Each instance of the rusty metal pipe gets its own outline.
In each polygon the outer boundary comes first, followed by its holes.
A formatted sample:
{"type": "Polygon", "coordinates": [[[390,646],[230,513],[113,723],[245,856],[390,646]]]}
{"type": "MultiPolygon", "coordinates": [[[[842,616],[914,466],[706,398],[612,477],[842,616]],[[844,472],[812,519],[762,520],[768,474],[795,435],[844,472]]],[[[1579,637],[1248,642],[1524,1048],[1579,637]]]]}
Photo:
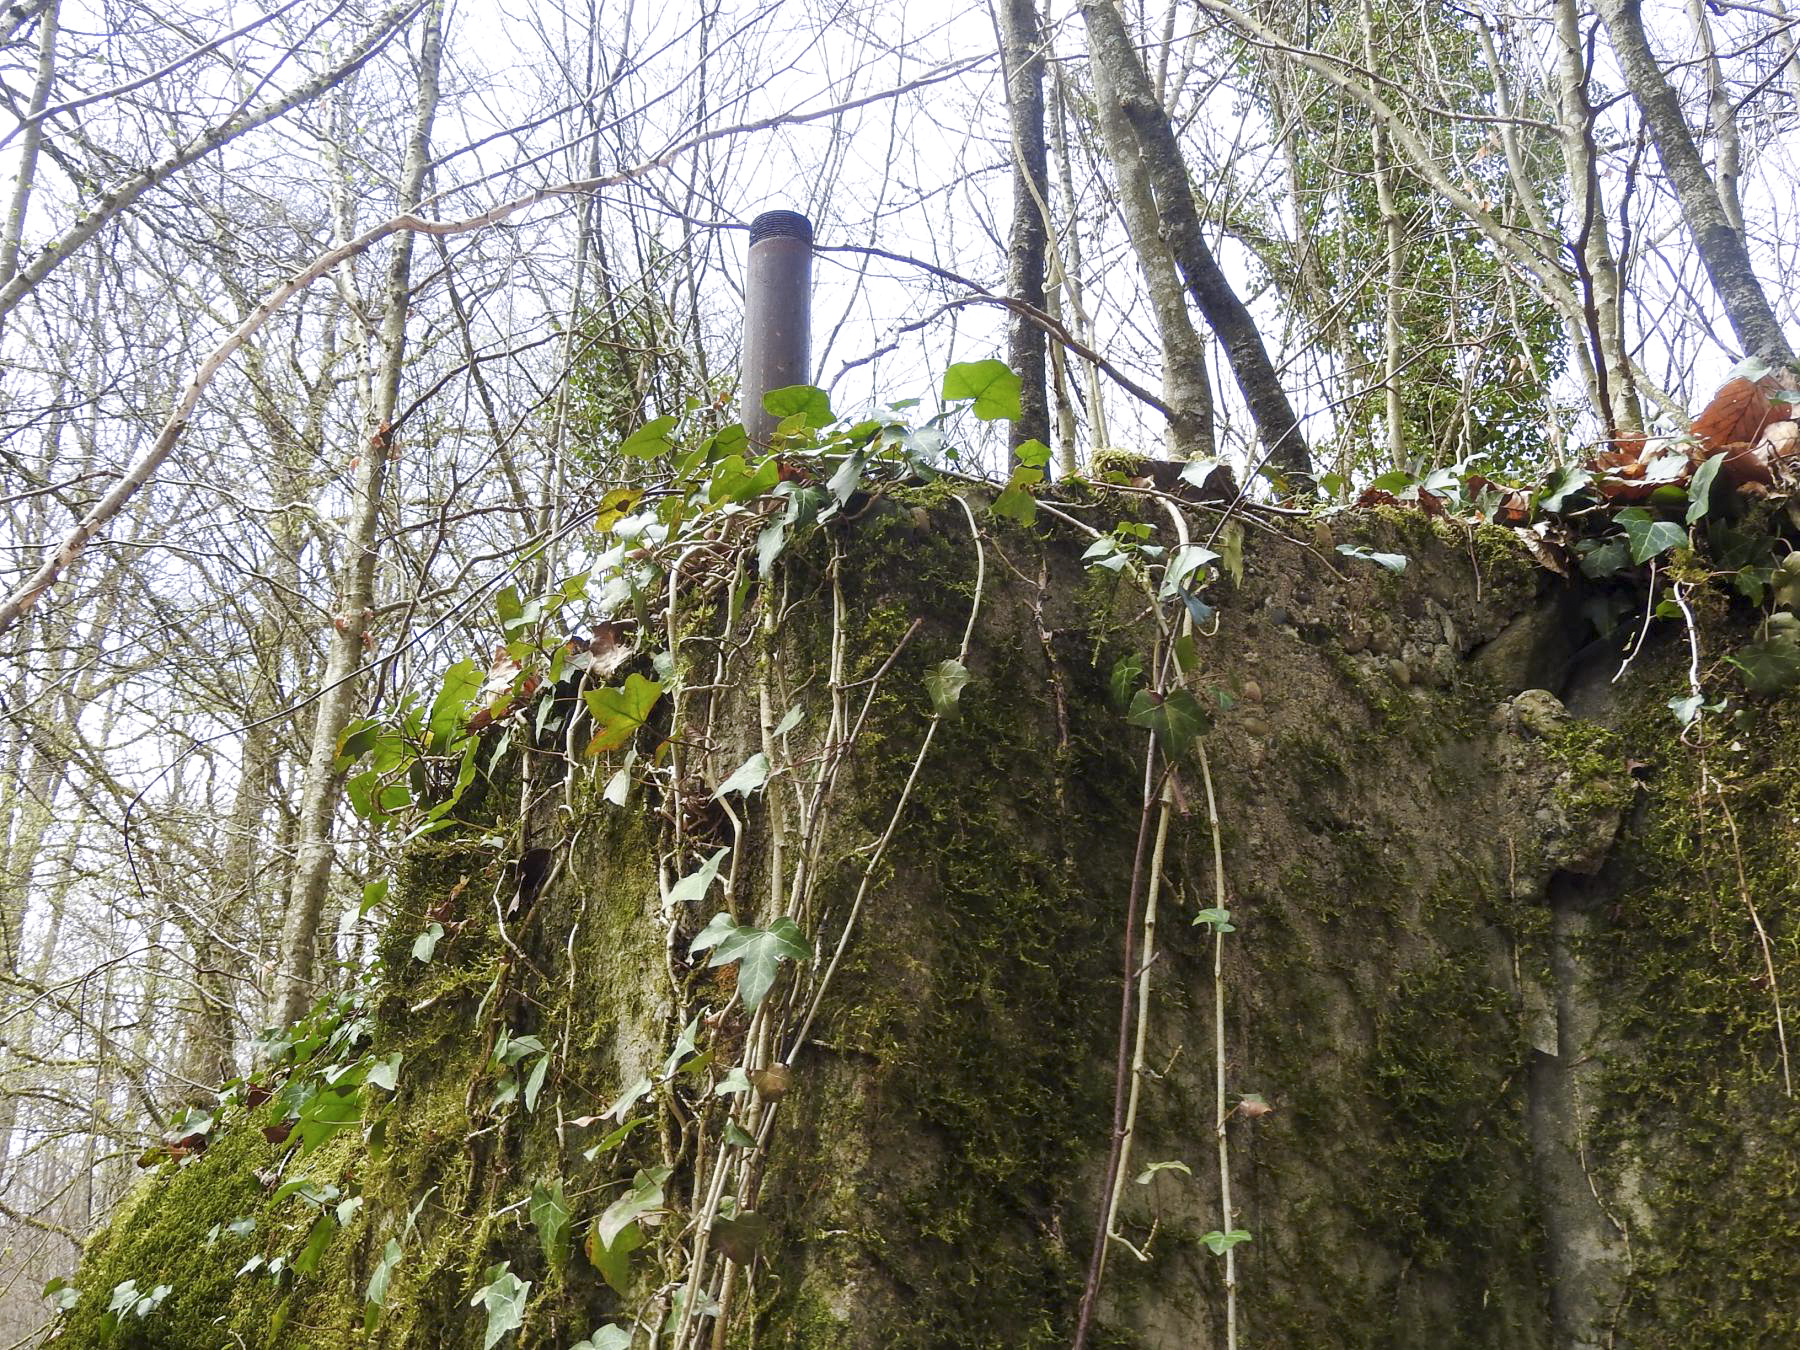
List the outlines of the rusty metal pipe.
{"type": "Polygon", "coordinates": [[[810,303],[813,227],[807,217],[791,211],[780,210],[761,213],[751,224],[746,289],[740,410],[751,443],[767,447],[778,420],[763,409],[763,396],[771,390],[810,382],[810,303]]]}

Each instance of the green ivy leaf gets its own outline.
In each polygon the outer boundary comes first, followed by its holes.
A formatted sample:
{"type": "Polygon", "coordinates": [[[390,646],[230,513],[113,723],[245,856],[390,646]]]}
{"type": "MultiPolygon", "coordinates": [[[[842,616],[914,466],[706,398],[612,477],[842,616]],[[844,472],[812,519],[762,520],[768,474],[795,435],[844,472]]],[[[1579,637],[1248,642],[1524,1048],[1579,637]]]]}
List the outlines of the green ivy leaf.
{"type": "Polygon", "coordinates": [[[1206,565],[1218,560],[1220,556],[1215,550],[1192,544],[1180,547],[1171,558],[1166,567],[1160,593],[1165,599],[1176,594],[1190,575],[1206,565]]]}
{"type": "Polygon", "coordinates": [[[631,1253],[644,1246],[644,1237],[640,1226],[634,1222],[625,1226],[617,1232],[609,1244],[601,1239],[599,1222],[590,1226],[584,1248],[589,1260],[610,1287],[622,1296],[629,1293],[629,1258],[631,1253]]]}
{"type": "MultiPolygon", "coordinates": [[[[571,1346],[569,1350],[630,1350],[632,1342],[632,1335],[630,1331],[615,1325],[608,1325],[597,1329],[591,1336],[582,1340],[571,1346]]],[[[624,1288],[617,1291],[624,1294],[624,1288]]]]}
{"type": "Polygon", "coordinates": [[[721,847],[696,871],[678,881],[670,890],[668,902],[671,906],[703,899],[716,879],[723,861],[730,853],[729,847],[721,847]]]}
{"type": "Polygon", "coordinates": [[[774,564],[786,546],[789,528],[785,522],[778,521],[766,528],[759,534],[756,547],[759,576],[766,578],[770,575],[774,564]]]}
{"type": "Polygon", "coordinates": [[[1152,690],[1142,689],[1134,696],[1126,718],[1132,725],[1151,729],[1167,754],[1178,757],[1186,752],[1198,737],[1208,729],[1209,719],[1197,701],[1185,689],[1176,689],[1159,698],[1152,690]]]}
{"type": "Polygon", "coordinates": [[[1202,1241],[1214,1255],[1221,1255],[1236,1246],[1253,1238],[1248,1230],[1234,1229],[1227,1233],[1214,1230],[1203,1235],[1202,1241]]]}
{"type": "Polygon", "coordinates": [[[792,919],[786,916],[779,917],[766,929],[735,923],[727,913],[720,912],[694,940],[690,949],[692,956],[709,949],[713,950],[708,966],[716,967],[739,962],[738,992],[748,1010],[754,1012],[775,982],[781,962],[788,959],[804,962],[810,958],[811,952],[804,935],[792,919]]]}
{"type": "Polygon", "coordinates": [[[763,394],[763,409],[779,421],[794,416],[801,416],[805,427],[815,430],[822,429],[837,420],[826,392],[813,386],[802,384],[775,389],[763,394]]]}
{"type": "Polygon", "coordinates": [[[1049,447],[1039,440],[1033,438],[1025,441],[1013,451],[1015,461],[1022,466],[1043,469],[1048,465],[1051,455],[1049,447]]]}
{"type": "Polygon", "coordinates": [[[398,1240],[389,1238],[367,1284],[365,1292],[365,1314],[364,1331],[365,1335],[372,1331],[379,1320],[380,1312],[385,1306],[393,1272],[403,1256],[403,1248],[398,1240]]]}
{"type": "Polygon", "coordinates": [[[428,719],[429,744],[440,754],[462,728],[468,703],[476,696],[484,682],[484,673],[474,661],[465,659],[452,665],[446,673],[443,684],[432,705],[428,719]]]}
{"type": "Polygon", "coordinates": [[[482,1350],[490,1350],[504,1335],[523,1326],[525,1307],[531,1286],[530,1282],[520,1280],[510,1273],[508,1261],[488,1268],[484,1275],[485,1282],[472,1297],[470,1306],[486,1306],[487,1321],[482,1350]]]}
{"type": "Polygon", "coordinates": [[[535,1112],[536,1104],[545,1080],[551,1057],[546,1053],[538,1058],[526,1082],[524,1089],[524,1103],[527,1113],[535,1112]]]}
{"type": "Polygon", "coordinates": [[[662,684],[634,673],[629,676],[621,688],[608,687],[583,691],[584,702],[599,728],[585,750],[589,756],[623,746],[643,724],[661,696],[662,684]]]}
{"type": "Polygon", "coordinates": [[[1164,1171],[1177,1171],[1191,1177],[1193,1172],[1186,1163],[1178,1160],[1169,1160],[1152,1163],[1136,1176],[1135,1183],[1141,1185],[1148,1185],[1157,1174],[1164,1171]]]}
{"type": "Polygon", "coordinates": [[[668,452],[672,444],[670,434],[677,424],[679,418],[672,416],[664,416],[650,421],[629,436],[619,447],[621,453],[629,458],[642,459],[654,459],[668,452]]]}
{"type": "Polygon", "coordinates": [[[748,1264],[754,1257],[758,1249],[768,1236],[770,1228],[768,1220],[758,1212],[745,1210],[731,1217],[715,1218],[710,1231],[716,1248],[729,1259],[740,1264],[748,1264]]]}
{"type": "Polygon", "coordinates": [[[1044,480],[1040,468],[1021,467],[1014,470],[1007,486],[997,497],[990,508],[994,515],[1014,520],[1022,526],[1029,526],[1035,523],[1038,504],[1029,489],[1044,480]]]}
{"type": "Polygon", "coordinates": [[[58,1312],[67,1312],[78,1304],[81,1296],[78,1288],[68,1278],[60,1276],[52,1279],[43,1286],[42,1296],[50,1301],[58,1312]]]}
{"type": "Polygon", "coordinates": [[[960,661],[952,658],[940,662],[925,674],[924,683],[936,715],[948,719],[958,716],[960,694],[970,679],[970,673],[960,661]]]}
{"type": "Polygon", "coordinates": [[[663,1165],[649,1169],[640,1169],[636,1172],[631,1189],[612,1203],[601,1215],[595,1226],[600,1245],[607,1249],[613,1249],[623,1231],[643,1216],[660,1209],[665,1201],[663,1187],[672,1170],[669,1166],[663,1165]]]}
{"type": "Polygon", "coordinates": [[[560,1178],[534,1183],[529,1205],[530,1220],[537,1233],[541,1249],[549,1266],[554,1270],[564,1269],[569,1253],[570,1210],[560,1178]]]}
{"type": "Polygon", "coordinates": [[[1129,707],[1143,675],[1144,665],[1142,657],[1136,653],[1127,653],[1114,664],[1109,680],[1109,691],[1114,702],[1121,710],[1129,707]]]}
{"type": "Polygon", "coordinates": [[[752,469],[741,455],[733,455],[716,464],[708,483],[707,500],[712,505],[749,501],[770,491],[779,480],[779,464],[773,455],[763,459],[752,469]]]}
{"type": "Polygon", "coordinates": [[[744,796],[763,787],[769,778],[770,766],[766,753],[758,751],[726,779],[712,796],[717,799],[734,792],[744,796]]]}
{"type": "Polygon", "coordinates": [[[1022,415],[1021,401],[1022,381],[1002,360],[991,359],[975,362],[952,363],[943,377],[942,398],[946,401],[974,400],[973,413],[979,420],[1018,420],[1022,415]]]}
{"type": "Polygon", "coordinates": [[[1687,500],[1686,523],[1691,526],[1708,514],[1713,485],[1725,457],[1724,452],[1719,452],[1706,459],[1695,471],[1687,489],[1687,500]]]}
{"type": "Polygon", "coordinates": [[[1800,686],[1800,645],[1790,638],[1781,636],[1747,645],[1725,659],[1741,671],[1747,690],[1756,695],[1772,695],[1800,686]]]}
{"type": "Polygon", "coordinates": [[[443,938],[445,931],[442,924],[434,921],[415,939],[411,949],[412,958],[422,963],[430,963],[433,958],[437,944],[443,938]]]}
{"type": "Polygon", "coordinates": [[[339,1229],[339,1224],[335,1217],[327,1214],[319,1217],[314,1223],[300,1252],[294,1259],[292,1268],[299,1274],[316,1275],[320,1261],[339,1229]]]}
{"type": "Polygon", "coordinates": [[[387,1056],[373,1061],[364,1080],[367,1084],[390,1092],[396,1090],[400,1066],[403,1061],[403,1052],[395,1051],[387,1056]]]}
{"type": "Polygon", "coordinates": [[[1377,551],[1363,545],[1339,544],[1336,551],[1346,556],[1372,562],[1396,574],[1405,572],[1408,560],[1405,555],[1377,551]]]}
{"type": "Polygon", "coordinates": [[[1230,913],[1228,909],[1214,907],[1200,910],[1191,922],[1191,926],[1206,925],[1216,933],[1221,934],[1237,931],[1235,926],[1230,921],[1230,913]]]}
{"type": "Polygon", "coordinates": [[[1643,507],[1632,507],[1621,511],[1615,517],[1615,521],[1624,530],[1629,548],[1632,562],[1640,565],[1669,550],[1687,542],[1687,536],[1683,527],[1672,522],[1653,518],[1643,507]]]}

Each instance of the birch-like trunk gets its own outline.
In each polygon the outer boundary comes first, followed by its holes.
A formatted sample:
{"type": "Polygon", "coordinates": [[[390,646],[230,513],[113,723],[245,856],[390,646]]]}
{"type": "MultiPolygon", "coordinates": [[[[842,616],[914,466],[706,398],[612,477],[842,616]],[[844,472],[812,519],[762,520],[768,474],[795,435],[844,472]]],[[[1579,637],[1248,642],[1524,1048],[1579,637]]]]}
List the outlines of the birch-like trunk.
{"type": "Polygon", "coordinates": [[[1590,101],[1576,0],[1558,0],[1555,7],[1556,73],[1559,138],[1575,210],[1581,211],[1585,236],[1584,257],[1592,287],[1589,341],[1598,349],[1588,364],[1596,406],[1615,435],[1641,433],[1643,420],[1634,371],[1623,334],[1623,311],[1618,264],[1611,245],[1604,200],[1600,190],[1593,138],[1594,112],[1590,101]]]}
{"type": "Polygon", "coordinates": [[[1169,409],[1168,432],[1171,457],[1184,460],[1209,457],[1214,454],[1213,406],[1203,341],[1190,320],[1186,291],[1163,231],[1152,183],[1116,88],[1097,62],[1095,68],[1097,118],[1118,180],[1119,204],[1145,283],[1145,288],[1163,350],[1163,398],[1169,409]]]}
{"type": "Polygon", "coordinates": [[[1644,28],[1640,0],[1595,0],[1595,7],[1607,29],[1624,79],[1649,129],[1665,173],[1676,192],[1681,212],[1717,296],[1744,352],[1775,363],[1792,364],[1795,354],[1757,277],[1745,241],[1728,216],[1716,184],[1703,163],[1673,87],[1667,81],[1650,48],[1644,28]]]}
{"type": "Polygon", "coordinates": [[[1081,8],[1090,36],[1090,60],[1101,99],[1117,103],[1131,126],[1134,142],[1153,188],[1164,237],[1201,312],[1220,339],[1273,468],[1304,493],[1312,490],[1311,455],[1257,326],[1215,260],[1206,240],[1174,130],[1116,7],[1108,0],[1084,0],[1081,8]]]}
{"type": "MultiPolygon", "coordinates": [[[[1392,187],[1392,169],[1384,129],[1378,120],[1371,127],[1372,169],[1386,245],[1387,281],[1383,298],[1383,390],[1388,453],[1392,469],[1403,469],[1408,467],[1400,378],[1402,365],[1401,298],[1405,281],[1405,241],[1392,187]]],[[[1362,0],[1360,7],[1361,33],[1365,66],[1372,72],[1376,70],[1372,13],[1368,0],[1362,0]]]]}
{"type": "MultiPolygon", "coordinates": [[[[1012,216],[1008,250],[1008,296],[1039,311],[1044,309],[1048,225],[1046,221],[1048,177],[1044,93],[1044,53],[1034,0],[997,0],[1001,53],[1014,158],[1012,216]]],[[[1008,312],[1008,361],[1021,380],[1021,417],[1011,425],[1008,444],[1015,453],[1026,440],[1048,443],[1051,435],[1046,384],[1046,337],[1040,326],[1019,312],[1008,312]]]]}
{"type": "MultiPolygon", "coordinates": [[[[378,528],[391,450],[390,432],[405,356],[405,323],[411,297],[410,268],[414,234],[404,231],[396,237],[386,283],[379,340],[381,355],[366,420],[368,432],[354,477],[339,602],[302,786],[299,827],[274,1010],[277,1020],[290,1023],[303,1014],[315,996],[318,945],[334,859],[333,827],[340,796],[341,777],[333,768],[339,739],[356,708],[359,670],[373,610],[378,528]]],[[[436,0],[425,11],[415,123],[406,153],[397,205],[401,211],[413,211],[421,200],[437,103],[442,9],[436,0]]]]}

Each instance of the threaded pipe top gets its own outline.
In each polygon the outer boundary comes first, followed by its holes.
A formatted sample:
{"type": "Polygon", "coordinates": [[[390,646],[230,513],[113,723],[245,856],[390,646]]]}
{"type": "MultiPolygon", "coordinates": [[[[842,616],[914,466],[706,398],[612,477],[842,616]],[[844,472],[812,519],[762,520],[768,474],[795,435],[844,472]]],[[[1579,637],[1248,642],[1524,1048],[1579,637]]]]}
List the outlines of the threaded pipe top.
{"type": "Polygon", "coordinates": [[[814,237],[813,225],[807,217],[799,213],[785,210],[774,210],[759,214],[753,221],[750,227],[749,241],[751,245],[768,238],[794,238],[811,244],[814,237]]]}

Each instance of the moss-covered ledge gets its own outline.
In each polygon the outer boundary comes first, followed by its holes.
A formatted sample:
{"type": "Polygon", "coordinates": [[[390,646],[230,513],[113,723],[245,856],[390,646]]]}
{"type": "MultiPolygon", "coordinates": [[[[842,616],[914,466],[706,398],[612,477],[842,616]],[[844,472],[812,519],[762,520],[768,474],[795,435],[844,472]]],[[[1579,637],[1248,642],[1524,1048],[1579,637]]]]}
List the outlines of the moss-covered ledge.
{"type": "MultiPolygon", "coordinates": [[[[1214,903],[1213,839],[1197,774],[1184,767],[1167,852],[1140,1121],[1114,1249],[1093,1344],[1150,1347],[1220,1343],[1225,1299],[1212,1233],[1234,1226],[1241,1342],[1326,1347],[1794,1344],[1800,1316],[1782,1281],[1800,1262],[1800,1198],[1757,911],[1780,990],[1796,981],[1790,866],[1800,811],[1800,712],[1770,703],[1705,778],[1665,707],[1682,653],[1651,644],[1619,687],[1588,677],[1573,586],[1538,569],[1508,533],[1384,511],[1247,530],[1242,578],[1211,583],[1218,619],[1191,680],[1215,712],[1208,737],[1232,922],[1222,947],[1228,1092],[1271,1108],[1234,1112],[1226,1130],[1236,1214],[1220,1215],[1214,1089],[1214,933],[1194,916],[1214,903]],[[1337,551],[1340,543],[1406,556],[1401,574],[1337,551]]],[[[1143,745],[1109,688],[1117,659],[1149,649],[1146,600],[1126,579],[1082,567],[1086,538],[1046,519],[1025,530],[984,515],[982,596],[958,716],[940,724],[775,1118],[757,1204],[770,1229],[737,1291],[727,1345],[1050,1347],[1070,1340],[1109,1143],[1124,912],[1141,809],[1143,745]]],[[[257,1118],[228,1114],[205,1153],[156,1170],[92,1246],[59,1345],[480,1346],[487,1315],[469,1301],[497,1261],[531,1287],[507,1344],[562,1349],[665,1298],[648,1253],[674,1243],[696,1192],[693,1143],[675,1115],[602,1149],[608,1105],[673,1047],[669,980],[718,980],[684,961],[710,906],[666,907],[656,800],[607,803],[596,780],[571,787],[564,815],[533,822],[569,851],[550,888],[511,920],[491,903],[509,875],[486,830],[421,842],[398,892],[381,974],[365,996],[373,1054],[402,1053],[397,1086],[361,1122],[302,1158],[263,1138],[257,1118]],[[659,1161],[669,1166],[667,1217],[616,1289],[582,1251],[597,1215],[659,1161]],[[500,1098],[496,1030],[549,1047],[534,1110],[500,1098]],[[303,1177],[359,1200],[305,1271],[295,1269],[320,1209],[284,1187],[303,1177]],[[534,1188],[556,1185],[574,1236],[567,1260],[549,1255],[532,1220],[534,1188]],[[110,1292],[124,1280],[171,1291],[149,1315],[105,1326],[110,1292]],[[393,1241],[385,1298],[371,1311],[365,1294],[393,1241]],[[411,950],[430,922],[446,930],[429,964],[411,950]]],[[[932,718],[924,675],[956,650],[976,590],[977,556],[962,509],[943,487],[891,495],[783,562],[784,624],[744,647],[735,678],[691,705],[724,756],[756,745],[755,671],[775,669],[796,697],[822,698],[832,654],[832,578],[840,591],[842,682],[870,703],[818,851],[819,971],[889,822],[932,718]]],[[[740,1013],[708,1024],[713,1057],[660,1090],[690,1103],[746,1050],[740,1013]]],[[[768,794],[737,807],[746,877],[772,866],[768,794]]],[[[1069,511],[1164,522],[1140,500],[1094,494],[1069,511]]],[[[684,633],[729,618],[728,596],[697,594],[684,633]]],[[[700,781],[690,828],[729,830],[700,781]]],[[[678,658],[696,690],[708,681],[699,643],[678,658]]],[[[1711,640],[1741,639],[1726,613],[1711,640]]]]}

